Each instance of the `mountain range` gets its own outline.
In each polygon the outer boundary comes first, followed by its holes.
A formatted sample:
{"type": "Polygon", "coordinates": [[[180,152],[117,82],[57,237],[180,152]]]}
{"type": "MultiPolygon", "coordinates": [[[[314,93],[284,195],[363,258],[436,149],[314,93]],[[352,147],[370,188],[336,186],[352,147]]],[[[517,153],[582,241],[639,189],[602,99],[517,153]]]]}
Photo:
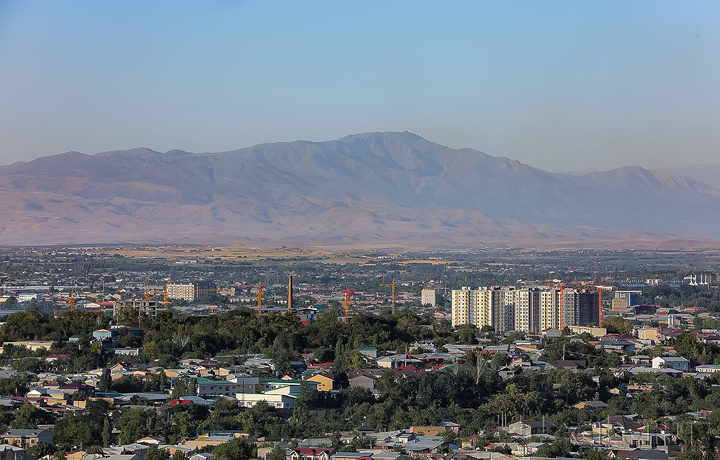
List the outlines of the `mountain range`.
{"type": "Polygon", "coordinates": [[[176,150],[163,153],[144,148],[87,155],[71,152],[0,167],[0,245],[113,243],[118,242],[196,242],[338,246],[456,247],[460,246],[687,247],[720,239],[720,167],[684,168],[657,170],[629,167],[575,176],[544,171],[511,159],[495,157],[470,149],[451,149],[407,132],[357,134],[330,142],[296,142],[265,144],[228,152],[199,154],[176,150]]]}

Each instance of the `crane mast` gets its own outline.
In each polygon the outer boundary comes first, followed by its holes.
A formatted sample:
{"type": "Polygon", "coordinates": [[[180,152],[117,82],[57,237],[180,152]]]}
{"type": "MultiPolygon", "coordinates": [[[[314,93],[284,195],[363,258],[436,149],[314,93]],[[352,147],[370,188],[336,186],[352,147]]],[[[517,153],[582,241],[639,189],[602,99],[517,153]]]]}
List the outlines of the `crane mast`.
{"type": "Polygon", "coordinates": [[[264,287],[265,286],[259,286],[257,292],[257,314],[261,314],[261,307],[262,295],[264,287]]]}

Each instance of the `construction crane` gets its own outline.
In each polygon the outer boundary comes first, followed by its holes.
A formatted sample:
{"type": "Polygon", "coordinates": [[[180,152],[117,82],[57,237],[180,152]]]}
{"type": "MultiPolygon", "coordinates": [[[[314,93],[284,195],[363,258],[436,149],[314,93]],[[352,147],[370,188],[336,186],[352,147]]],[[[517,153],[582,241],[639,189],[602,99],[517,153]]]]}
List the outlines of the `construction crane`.
{"type": "Polygon", "coordinates": [[[167,310],[168,310],[168,296],[167,287],[167,283],[165,283],[164,290],[164,309],[167,310]]]}
{"type": "Polygon", "coordinates": [[[393,284],[380,284],[380,286],[385,287],[391,287],[392,305],[392,313],[395,314],[396,312],[396,285],[395,278],[393,278],[392,283],[393,284]]]}
{"type": "Polygon", "coordinates": [[[257,313],[261,315],[261,305],[263,289],[266,287],[262,286],[258,286],[257,293],[257,313]]]}
{"type": "Polygon", "coordinates": [[[345,321],[349,323],[349,312],[350,300],[351,296],[355,295],[355,293],[348,289],[346,289],[341,291],[345,296],[345,302],[344,300],[345,307],[345,321]]]}
{"type": "Polygon", "coordinates": [[[598,326],[602,326],[603,316],[602,302],[603,290],[615,290],[614,286],[604,283],[600,283],[584,281],[569,281],[567,282],[558,282],[546,283],[547,286],[552,286],[559,289],[560,305],[560,319],[560,330],[564,329],[564,297],[563,293],[565,288],[592,290],[597,291],[599,299],[598,304],[598,326]]]}
{"type": "Polygon", "coordinates": [[[75,306],[74,287],[71,288],[70,303],[70,310],[73,311],[75,307],[75,306]]]}

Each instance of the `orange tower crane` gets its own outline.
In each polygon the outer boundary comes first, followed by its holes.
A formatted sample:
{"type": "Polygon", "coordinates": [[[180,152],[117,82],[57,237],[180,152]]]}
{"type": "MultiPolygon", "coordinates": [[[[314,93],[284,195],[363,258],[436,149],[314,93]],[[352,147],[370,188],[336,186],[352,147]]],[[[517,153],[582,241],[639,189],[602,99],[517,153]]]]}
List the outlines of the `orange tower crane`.
{"type": "Polygon", "coordinates": [[[261,303],[264,286],[262,286],[262,285],[258,287],[257,294],[257,313],[260,314],[261,312],[261,303]]]}
{"type": "Polygon", "coordinates": [[[560,283],[560,328],[559,326],[560,331],[563,331],[564,327],[564,294],[563,296],[564,285],[560,283]]]}
{"type": "Polygon", "coordinates": [[[72,311],[74,310],[75,306],[74,288],[71,288],[70,305],[71,312],[72,311]]]}
{"type": "Polygon", "coordinates": [[[167,282],[164,287],[164,309],[167,310],[168,310],[168,297],[167,286],[167,282]]]}
{"type": "Polygon", "coordinates": [[[345,294],[345,302],[344,300],[345,308],[345,318],[346,322],[349,322],[349,314],[350,300],[351,296],[355,295],[355,293],[349,289],[345,289],[345,290],[340,291],[345,294]]]}

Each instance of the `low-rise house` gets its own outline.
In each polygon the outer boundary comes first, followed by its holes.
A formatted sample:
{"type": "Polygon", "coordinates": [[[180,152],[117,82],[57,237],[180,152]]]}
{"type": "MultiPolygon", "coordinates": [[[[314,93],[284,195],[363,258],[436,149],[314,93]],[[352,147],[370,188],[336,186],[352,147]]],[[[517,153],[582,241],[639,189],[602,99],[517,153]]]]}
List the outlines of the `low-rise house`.
{"type": "Polygon", "coordinates": [[[557,360],[552,363],[554,367],[559,368],[564,368],[574,370],[581,369],[585,369],[587,366],[587,360],[557,360]]]}
{"type": "Polygon", "coordinates": [[[539,442],[526,442],[524,443],[518,443],[517,446],[511,453],[516,456],[525,457],[534,455],[539,449],[545,445],[545,443],[539,442]]]}
{"type": "Polygon", "coordinates": [[[374,391],[375,382],[379,379],[386,370],[385,369],[369,368],[363,369],[356,369],[348,372],[348,378],[350,386],[353,387],[357,386],[370,389],[372,391],[374,391]]]}
{"type": "Polygon", "coordinates": [[[23,448],[16,446],[4,444],[0,444],[0,460],[23,460],[25,456],[26,450],[23,448]]]}
{"type": "Polygon", "coordinates": [[[142,355],[142,347],[137,348],[129,347],[124,348],[113,348],[112,350],[115,355],[122,356],[135,356],[137,357],[142,355]]]}
{"type": "Polygon", "coordinates": [[[637,421],[630,417],[620,415],[607,418],[601,421],[592,424],[593,433],[607,436],[613,433],[626,434],[635,432],[644,427],[644,424],[637,421]]]}
{"type": "Polygon", "coordinates": [[[372,359],[378,358],[379,354],[379,350],[377,348],[370,346],[362,346],[356,349],[360,355],[364,356],[365,358],[372,359]]]}
{"type": "Polygon", "coordinates": [[[393,369],[401,367],[407,363],[420,363],[420,361],[415,359],[410,358],[406,355],[402,354],[397,354],[395,355],[382,357],[377,359],[376,363],[378,367],[386,369],[393,369]]]}
{"type": "Polygon", "coordinates": [[[593,410],[602,410],[608,408],[607,404],[601,401],[584,401],[571,406],[578,409],[583,409],[585,408],[593,410]]]}
{"type": "Polygon", "coordinates": [[[414,434],[417,436],[441,436],[444,432],[449,430],[445,426],[412,426],[409,428],[409,432],[414,434]]]}
{"type": "Polygon", "coordinates": [[[306,380],[317,383],[317,391],[332,391],[334,386],[334,380],[331,373],[316,373],[306,380]]]}
{"type": "Polygon", "coordinates": [[[330,460],[330,457],[336,453],[335,449],[330,447],[299,447],[294,449],[290,456],[290,460],[330,460]]]}
{"type": "Polygon", "coordinates": [[[242,393],[236,393],[235,396],[238,401],[238,405],[242,407],[254,407],[259,401],[264,401],[271,407],[278,409],[294,409],[295,405],[296,397],[288,394],[274,394],[265,392],[260,394],[242,393]]]}
{"type": "Polygon", "coordinates": [[[5,444],[16,445],[23,448],[31,447],[41,442],[52,444],[53,442],[53,433],[47,430],[37,429],[11,429],[3,433],[0,437],[5,444]]]}
{"type": "Polygon", "coordinates": [[[704,364],[700,365],[695,366],[695,371],[701,373],[706,373],[708,374],[720,371],[720,365],[704,364]]]}
{"type": "Polygon", "coordinates": [[[283,392],[290,394],[300,394],[304,388],[317,389],[318,382],[312,381],[305,381],[288,378],[289,379],[260,379],[259,382],[260,388],[264,391],[283,389],[283,392]]]}
{"type": "Polygon", "coordinates": [[[230,435],[222,435],[204,434],[192,440],[185,441],[185,445],[189,446],[193,446],[200,449],[207,447],[217,446],[228,442],[240,436],[230,435]]]}
{"type": "Polygon", "coordinates": [[[435,453],[438,448],[446,444],[442,436],[418,436],[413,439],[408,441],[403,448],[405,450],[416,456],[424,454],[435,453]]]}
{"type": "Polygon", "coordinates": [[[663,368],[670,368],[674,369],[678,371],[687,372],[689,371],[689,360],[683,357],[669,357],[657,357],[652,359],[652,367],[656,369],[663,368]]]}
{"type": "Polygon", "coordinates": [[[670,446],[676,446],[676,436],[670,432],[652,433],[639,432],[622,433],[622,445],[625,447],[643,449],[658,449],[667,452],[670,446]]]}
{"type": "Polygon", "coordinates": [[[631,356],[630,359],[631,363],[637,365],[648,365],[648,367],[651,363],[651,359],[649,356],[645,355],[637,355],[635,356],[631,356]]]}
{"type": "Polygon", "coordinates": [[[197,395],[204,398],[218,396],[228,396],[232,397],[239,392],[255,392],[259,381],[258,377],[252,377],[244,375],[242,376],[232,377],[227,380],[215,380],[202,377],[197,377],[197,395]]]}
{"type": "Polygon", "coordinates": [[[552,432],[556,430],[557,426],[549,420],[542,420],[540,421],[521,421],[508,425],[508,431],[511,433],[515,433],[523,437],[528,437],[537,434],[552,432]]]}
{"type": "Polygon", "coordinates": [[[190,456],[188,460],[208,460],[214,458],[215,456],[214,454],[206,452],[200,452],[202,453],[197,453],[190,456]]]}
{"type": "Polygon", "coordinates": [[[361,452],[338,452],[331,456],[331,460],[372,460],[372,454],[365,453],[361,452]]]}

